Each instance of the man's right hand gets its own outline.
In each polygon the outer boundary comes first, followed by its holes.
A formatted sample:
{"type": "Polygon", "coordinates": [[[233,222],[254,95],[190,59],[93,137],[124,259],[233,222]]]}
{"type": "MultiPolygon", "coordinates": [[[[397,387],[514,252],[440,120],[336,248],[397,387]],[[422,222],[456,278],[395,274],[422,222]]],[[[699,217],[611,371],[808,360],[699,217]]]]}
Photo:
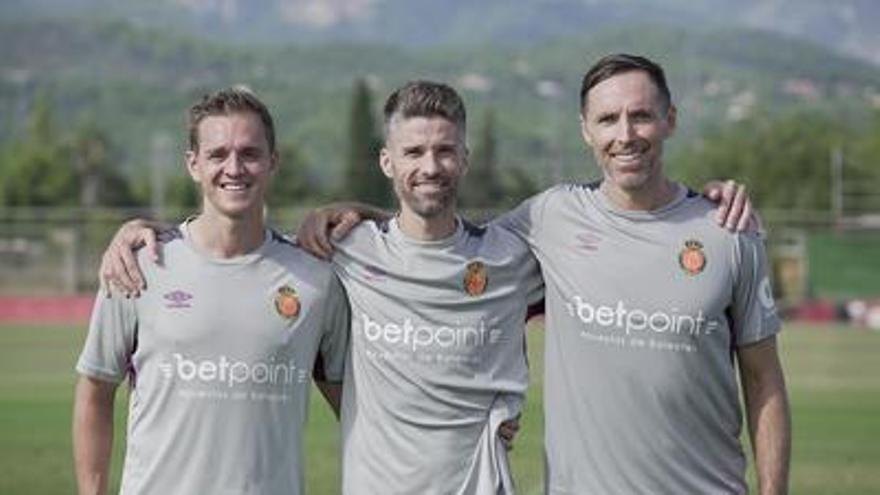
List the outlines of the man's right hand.
{"type": "Polygon", "coordinates": [[[333,242],[343,239],[360,221],[371,219],[384,219],[390,217],[388,213],[366,205],[357,203],[338,203],[311,211],[301,223],[296,235],[297,243],[304,249],[318,257],[329,260],[334,251],[333,242]]]}
{"type": "Polygon", "coordinates": [[[161,264],[160,254],[157,242],[157,232],[167,227],[163,223],[141,219],[134,219],[123,224],[114,236],[110,244],[103,255],[99,272],[100,281],[109,297],[112,291],[123,294],[127,297],[138,297],[146,285],[135,255],[137,249],[144,247],[153,261],[161,264]]]}

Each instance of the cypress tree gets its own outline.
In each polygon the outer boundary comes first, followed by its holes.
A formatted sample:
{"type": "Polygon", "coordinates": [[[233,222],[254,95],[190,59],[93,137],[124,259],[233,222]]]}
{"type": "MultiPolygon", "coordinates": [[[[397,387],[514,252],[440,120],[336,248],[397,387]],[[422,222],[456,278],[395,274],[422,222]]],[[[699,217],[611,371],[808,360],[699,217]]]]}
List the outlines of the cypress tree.
{"type": "Polygon", "coordinates": [[[499,177],[497,166],[497,143],[494,112],[491,108],[487,108],[484,115],[483,123],[478,134],[478,139],[470,160],[470,170],[460,186],[460,194],[461,206],[469,208],[490,208],[500,206],[504,198],[504,189],[499,177]]]}
{"type": "Polygon", "coordinates": [[[357,79],[354,84],[350,113],[347,158],[342,196],[347,200],[355,200],[382,207],[391,206],[391,188],[389,179],[384,176],[379,165],[379,154],[381,143],[372,110],[372,96],[369,88],[363,79],[357,79]]]}

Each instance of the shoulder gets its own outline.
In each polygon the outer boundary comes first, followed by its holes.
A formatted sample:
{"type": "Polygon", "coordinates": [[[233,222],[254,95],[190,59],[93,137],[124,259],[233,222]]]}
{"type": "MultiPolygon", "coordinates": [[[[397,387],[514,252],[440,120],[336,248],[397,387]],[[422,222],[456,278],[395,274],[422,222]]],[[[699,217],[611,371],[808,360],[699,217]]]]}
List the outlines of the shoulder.
{"type": "Polygon", "coordinates": [[[330,263],[313,255],[304,249],[292,238],[284,235],[274,230],[270,230],[271,234],[271,238],[270,243],[266,250],[265,254],[268,259],[274,260],[287,267],[293,270],[306,272],[321,280],[330,278],[332,274],[332,270],[330,263]]]}
{"type": "MultiPolygon", "coordinates": [[[[162,261],[161,265],[170,267],[179,266],[186,263],[185,261],[180,261],[181,254],[187,251],[186,250],[183,234],[179,226],[172,226],[164,229],[158,232],[156,238],[160,254],[162,261]]],[[[136,248],[136,256],[138,264],[144,276],[149,279],[157,275],[157,271],[158,265],[154,262],[152,253],[143,246],[136,248]]]]}
{"type": "Polygon", "coordinates": [[[518,231],[528,231],[532,232],[550,216],[559,211],[570,208],[574,204],[582,204],[585,198],[592,195],[594,190],[598,188],[598,182],[594,183],[563,183],[555,185],[521,202],[518,206],[494,219],[491,223],[518,231]]]}
{"type": "Polygon", "coordinates": [[[575,183],[562,183],[553,186],[533,198],[535,204],[542,208],[547,212],[551,212],[569,208],[576,204],[580,205],[593,200],[591,199],[598,191],[600,182],[575,183]]]}
{"type": "Polygon", "coordinates": [[[376,244],[388,237],[389,231],[389,220],[364,220],[353,228],[341,239],[335,242],[335,245],[337,253],[345,253],[363,250],[372,250],[376,244]]]}
{"type": "Polygon", "coordinates": [[[718,224],[715,217],[718,205],[701,194],[690,189],[688,189],[685,196],[670,212],[670,218],[677,222],[689,225],[693,228],[701,228],[706,234],[722,238],[732,239],[732,233],[718,224]]]}
{"type": "Polygon", "coordinates": [[[598,190],[600,185],[599,181],[581,183],[571,182],[560,183],[553,186],[535,196],[534,199],[548,201],[563,201],[574,198],[581,198],[585,196],[590,196],[598,190]]]}
{"type": "Polygon", "coordinates": [[[502,260],[510,260],[517,264],[523,263],[523,258],[532,258],[532,253],[528,243],[514,231],[508,228],[503,224],[495,221],[482,225],[476,225],[463,220],[465,237],[463,245],[466,252],[476,254],[487,259],[502,260]]]}

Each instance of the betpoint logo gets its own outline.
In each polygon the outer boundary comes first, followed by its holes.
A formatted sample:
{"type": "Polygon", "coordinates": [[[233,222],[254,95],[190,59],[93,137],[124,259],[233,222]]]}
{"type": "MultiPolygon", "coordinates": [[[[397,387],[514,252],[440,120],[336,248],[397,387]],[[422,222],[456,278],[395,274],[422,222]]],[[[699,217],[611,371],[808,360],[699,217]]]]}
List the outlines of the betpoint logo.
{"type": "Polygon", "coordinates": [[[627,308],[623,301],[618,301],[615,306],[601,305],[595,306],[585,301],[579,296],[574,296],[567,306],[570,314],[586,324],[593,324],[608,330],[622,330],[628,335],[635,332],[643,332],[650,331],[656,333],[685,334],[694,336],[703,335],[708,335],[719,328],[719,322],[705,317],[703,311],[699,310],[696,315],[686,314],[681,314],[674,310],[670,312],[656,311],[650,313],[644,310],[627,308]]]}
{"type": "Polygon", "coordinates": [[[500,329],[486,327],[485,321],[480,320],[478,325],[474,327],[466,327],[416,325],[408,318],[399,323],[387,323],[383,325],[373,320],[366,314],[362,313],[361,318],[363,335],[371,342],[381,341],[385,343],[408,348],[413,352],[430,347],[451,348],[479,347],[499,343],[502,333],[500,329]]]}
{"type": "Polygon", "coordinates": [[[209,359],[195,360],[178,353],[174,353],[171,361],[165,361],[159,365],[160,372],[168,379],[177,378],[185,382],[199,381],[205,383],[217,382],[230,387],[246,383],[287,385],[306,382],[309,374],[304,370],[297,367],[293,360],[286,362],[275,362],[274,356],[267,362],[260,361],[251,363],[238,360],[230,359],[223,355],[216,359],[209,359]]]}

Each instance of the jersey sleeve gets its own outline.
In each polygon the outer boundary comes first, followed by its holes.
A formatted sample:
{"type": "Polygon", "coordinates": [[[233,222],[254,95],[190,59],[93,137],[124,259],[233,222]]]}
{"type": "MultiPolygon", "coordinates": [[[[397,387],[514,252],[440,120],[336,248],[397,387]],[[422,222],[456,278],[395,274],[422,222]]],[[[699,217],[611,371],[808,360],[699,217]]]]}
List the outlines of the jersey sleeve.
{"type": "Polygon", "coordinates": [[[347,298],[342,285],[335,274],[331,274],[328,286],[324,310],[323,335],[320,346],[321,360],[323,371],[322,378],[331,382],[342,382],[345,359],[350,331],[350,311],[347,298]]]}
{"type": "Polygon", "coordinates": [[[493,224],[511,232],[523,240],[530,246],[535,246],[536,239],[540,237],[542,228],[544,224],[544,213],[546,209],[547,197],[552,192],[548,190],[525,200],[513,209],[491,221],[493,224]]]}
{"type": "Polygon", "coordinates": [[[738,266],[738,270],[734,277],[735,282],[732,307],[731,308],[732,326],[738,347],[755,343],[777,334],[781,328],[781,324],[774,298],[769,275],[768,261],[763,243],[756,233],[743,233],[735,235],[738,266]]]}
{"type": "Polygon", "coordinates": [[[122,382],[128,372],[132,354],[135,350],[137,329],[138,326],[134,300],[116,295],[109,298],[103,288],[98,293],[95,300],[88,332],[84,346],[76,366],[77,371],[83,375],[114,383],[122,382]]]}
{"type": "Polygon", "coordinates": [[[529,251],[523,264],[524,276],[524,286],[527,295],[526,298],[527,304],[530,306],[537,305],[545,298],[544,281],[541,270],[540,265],[534,255],[529,251]]]}

